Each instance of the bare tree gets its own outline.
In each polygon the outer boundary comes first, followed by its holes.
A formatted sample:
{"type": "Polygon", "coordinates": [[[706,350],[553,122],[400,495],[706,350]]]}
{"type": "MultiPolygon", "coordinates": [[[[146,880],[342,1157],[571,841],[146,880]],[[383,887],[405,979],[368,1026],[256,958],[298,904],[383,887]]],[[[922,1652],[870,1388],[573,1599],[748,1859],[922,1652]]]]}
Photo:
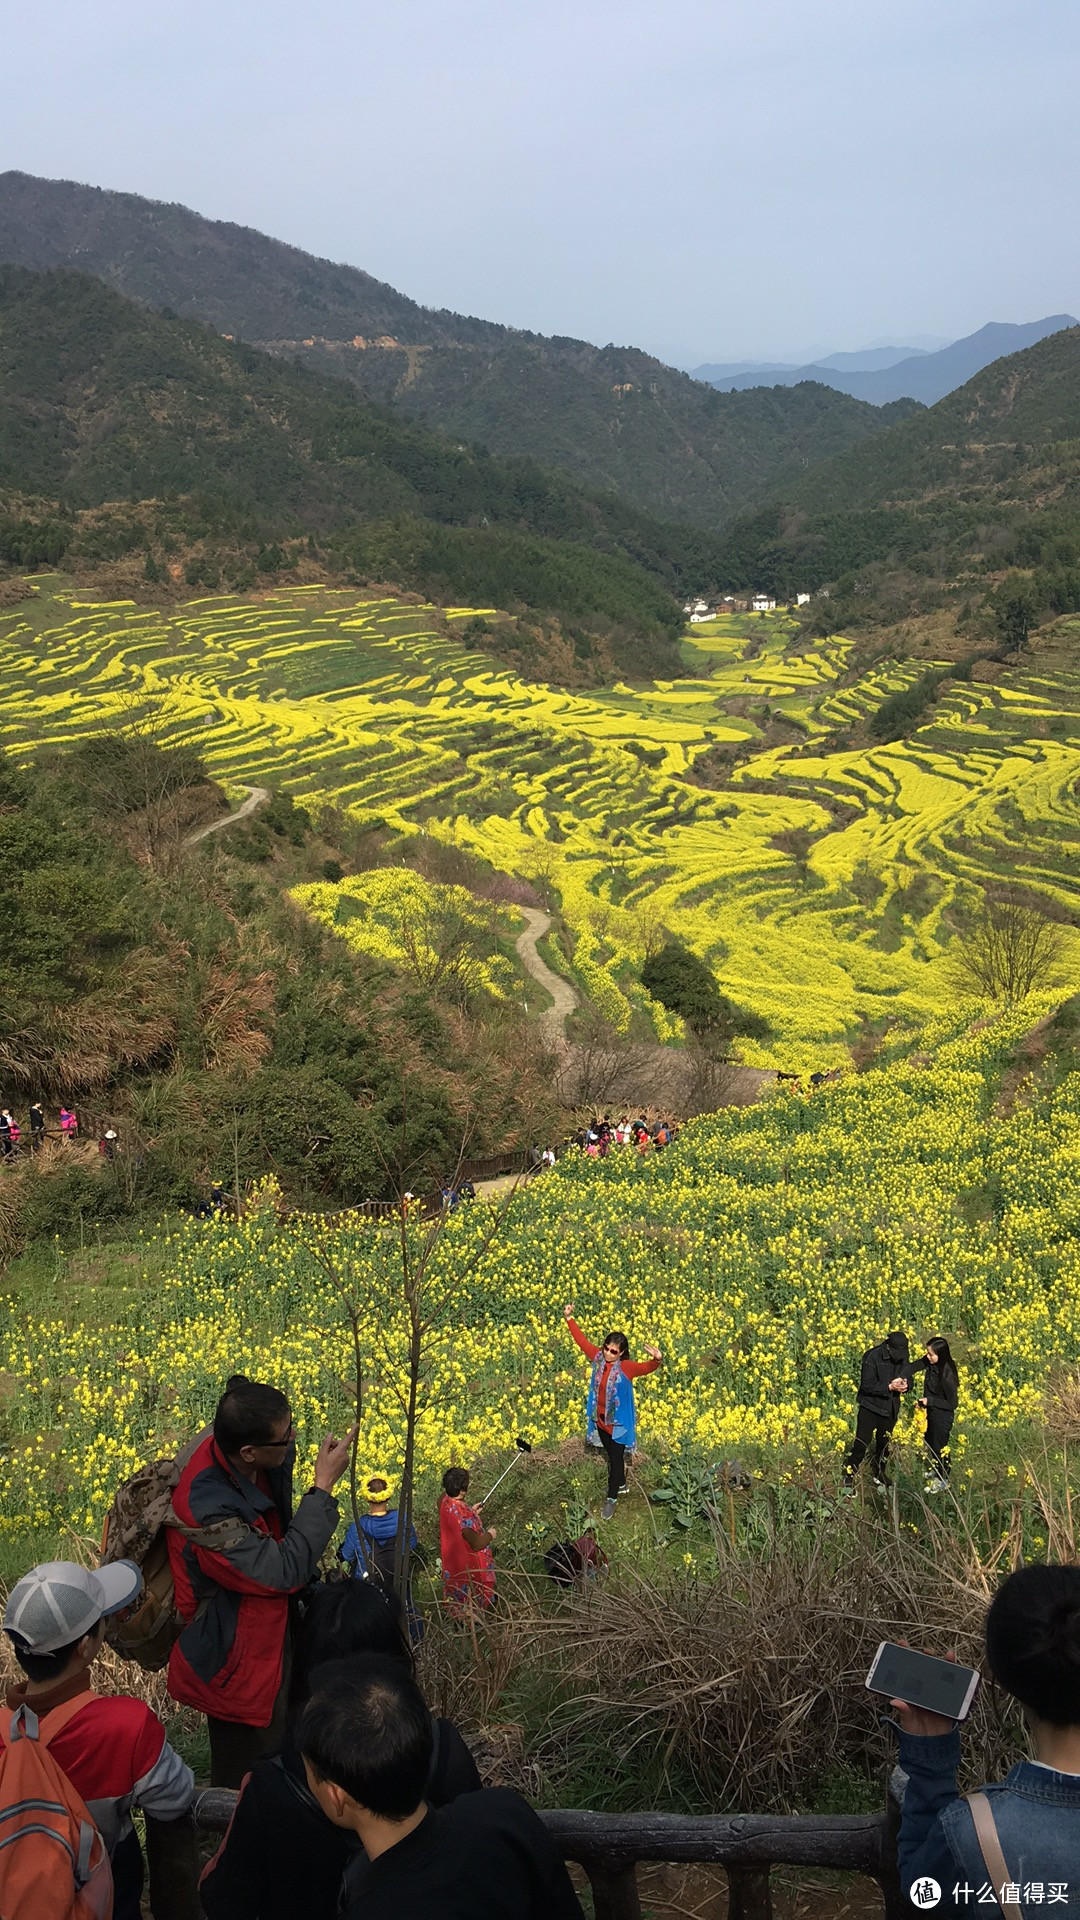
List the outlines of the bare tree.
{"type": "Polygon", "coordinates": [[[577,1022],[575,1039],[562,1056],[558,1069],[557,1088],[561,1100],[569,1107],[599,1107],[612,1100],[640,1098],[640,1086],[647,1073],[650,1056],[656,1049],[632,1041],[592,1008],[586,1008],[577,1022]]]}
{"type": "Polygon", "coordinates": [[[951,958],[953,976],[960,989],[1010,1006],[1036,989],[1057,984],[1066,944],[1064,927],[1030,902],[984,890],[982,902],[966,932],[959,938],[951,958]]]}
{"type": "Polygon", "coordinates": [[[708,1037],[690,1036],[686,1051],[688,1069],[686,1099],[687,1116],[714,1112],[730,1102],[744,1072],[740,1063],[729,1056],[724,1046],[713,1044],[708,1037]]]}
{"type": "MultiPolygon", "coordinates": [[[[347,1383],[358,1429],[362,1418],[365,1376],[363,1326],[370,1317],[372,1265],[376,1266],[386,1307],[375,1336],[376,1351],[366,1372],[369,1383],[375,1370],[397,1402],[403,1420],[404,1444],[394,1554],[394,1591],[405,1609],[411,1574],[417,1426],[421,1415],[437,1404],[432,1378],[433,1362],[461,1325],[463,1290],[501,1230],[521,1184],[515,1182],[498,1205],[484,1206],[473,1234],[455,1232],[456,1212],[415,1196],[407,1183],[422,1176],[421,1162],[407,1163],[407,1089],[403,1089],[403,1114],[395,1158],[384,1152],[384,1165],[394,1196],[362,1262],[324,1246],[318,1258],[343,1307],[352,1347],[353,1380],[347,1383]]],[[[356,1489],[358,1434],[353,1443],[350,1467],[350,1494],[354,1521],[360,1526],[356,1489]]],[[[464,1128],[449,1187],[458,1186],[468,1143],[468,1126],[464,1128]]]]}
{"type": "Polygon", "coordinates": [[[439,991],[448,994],[463,1006],[480,977],[480,953],[485,933],[492,948],[496,945],[495,912],[480,902],[471,903],[467,912],[448,889],[401,914],[400,935],[405,969],[418,986],[429,992],[439,991]]]}

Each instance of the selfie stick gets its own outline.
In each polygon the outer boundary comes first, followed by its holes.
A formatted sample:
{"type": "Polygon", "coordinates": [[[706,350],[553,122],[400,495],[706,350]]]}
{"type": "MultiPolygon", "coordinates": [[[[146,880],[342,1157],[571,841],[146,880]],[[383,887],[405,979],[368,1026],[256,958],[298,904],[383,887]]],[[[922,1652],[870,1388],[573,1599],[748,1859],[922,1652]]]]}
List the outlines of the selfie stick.
{"type": "Polygon", "coordinates": [[[477,1510],[481,1509],[487,1502],[515,1465],[522,1459],[532,1453],[532,1445],[520,1435],[515,1440],[516,1451],[509,1464],[493,1485],[489,1492],[482,1500],[477,1503],[477,1510]]]}

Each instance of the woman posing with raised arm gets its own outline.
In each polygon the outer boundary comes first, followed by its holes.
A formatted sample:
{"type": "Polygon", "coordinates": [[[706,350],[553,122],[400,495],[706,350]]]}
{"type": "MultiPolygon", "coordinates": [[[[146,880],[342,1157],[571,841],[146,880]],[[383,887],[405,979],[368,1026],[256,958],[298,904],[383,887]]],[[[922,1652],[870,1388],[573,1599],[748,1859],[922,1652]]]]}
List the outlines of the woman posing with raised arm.
{"type": "Polygon", "coordinates": [[[599,1348],[584,1335],[574,1319],[572,1306],[568,1304],[563,1311],[571,1336],[592,1365],[587,1401],[587,1439],[592,1445],[600,1444],[608,1460],[608,1487],[601,1518],[610,1519],[615,1512],[617,1496],[626,1492],[625,1455],[636,1447],[636,1414],[633,1379],[655,1372],[663,1364],[660,1348],[646,1345],[647,1361],[630,1362],[627,1335],[616,1330],[607,1334],[599,1348]]]}

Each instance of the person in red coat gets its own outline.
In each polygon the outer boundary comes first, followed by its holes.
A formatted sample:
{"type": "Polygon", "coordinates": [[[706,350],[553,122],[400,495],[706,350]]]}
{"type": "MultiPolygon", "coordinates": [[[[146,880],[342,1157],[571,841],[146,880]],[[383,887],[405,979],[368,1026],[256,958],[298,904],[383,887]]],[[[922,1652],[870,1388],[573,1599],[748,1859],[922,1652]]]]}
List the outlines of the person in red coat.
{"type": "Polygon", "coordinates": [[[484,1528],[479,1512],[464,1499],[471,1477],[466,1469],[453,1467],[443,1475],[443,1495],[439,1505],[440,1541],[444,1597],[452,1613],[461,1614],[470,1604],[491,1607],[495,1597],[495,1573],[491,1548],[496,1536],[495,1527],[484,1528]]]}
{"type": "Polygon", "coordinates": [[[290,1652],[290,1596],[308,1586],[338,1525],[339,1509],[331,1491],[347,1466],[352,1435],[324,1437],[315,1465],[314,1483],[292,1512],[295,1435],[288,1399],[279,1389],[234,1374],[218,1404],[211,1433],[201,1441],[183,1471],[172,1502],[177,1520],[190,1527],[222,1526],[221,1548],[200,1547],[172,1527],[167,1534],[177,1609],[186,1623],[169,1657],[169,1691],[177,1701],[207,1715],[213,1785],[238,1788],[257,1759],[279,1748],[284,1728],[290,1652]]]}

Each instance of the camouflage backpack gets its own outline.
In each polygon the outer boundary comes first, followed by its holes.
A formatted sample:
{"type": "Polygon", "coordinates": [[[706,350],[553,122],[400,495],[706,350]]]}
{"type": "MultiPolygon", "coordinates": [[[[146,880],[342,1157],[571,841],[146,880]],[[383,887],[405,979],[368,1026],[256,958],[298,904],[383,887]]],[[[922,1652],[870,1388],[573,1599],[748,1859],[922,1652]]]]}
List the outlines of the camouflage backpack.
{"type": "Polygon", "coordinates": [[[239,1544],[248,1529],[242,1520],[229,1518],[200,1527],[185,1526],[174,1513],[172,1499],[184,1469],[205,1435],[201,1434],[176,1456],[148,1463],[118,1489],[103,1529],[100,1564],[122,1559],[134,1562],[142,1569],[143,1586],[132,1606],[110,1617],[105,1631],[108,1642],[122,1656],[152,1673],[164,1667],[185,1623],[176,1608],[173,1578],[167,1543],[167,1529],[174,1529],[197,1546],[224,1551],[239,1544]]]}

